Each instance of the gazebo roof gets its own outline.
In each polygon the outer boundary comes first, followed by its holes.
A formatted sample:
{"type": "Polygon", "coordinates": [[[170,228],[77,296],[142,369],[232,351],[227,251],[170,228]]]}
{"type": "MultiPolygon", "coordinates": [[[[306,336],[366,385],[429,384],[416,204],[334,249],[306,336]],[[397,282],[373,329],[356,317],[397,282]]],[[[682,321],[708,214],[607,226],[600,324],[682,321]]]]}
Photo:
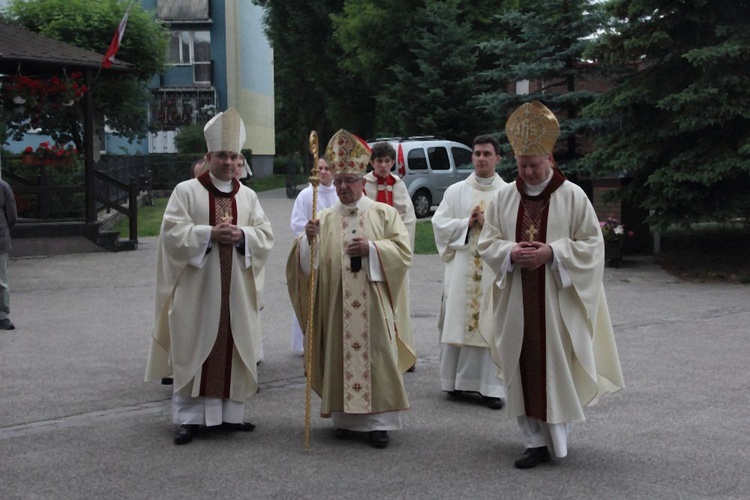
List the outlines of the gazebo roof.
{"type": "MultiPolygon", "coordinates": [[[[101,54],[84,49],[32,32],[21,27],[8,24],[0,19],[0,73],[11,74],[18,72],[19,65],[25,73],[34,72],[49,72],[51,67],[66,67],[82,69],[87,68],[97,69],[102,61],[106,47],[101,54]]],[[[134,68],[131,64],[116,60],[108,71],[130,71],[134,68]]]]}

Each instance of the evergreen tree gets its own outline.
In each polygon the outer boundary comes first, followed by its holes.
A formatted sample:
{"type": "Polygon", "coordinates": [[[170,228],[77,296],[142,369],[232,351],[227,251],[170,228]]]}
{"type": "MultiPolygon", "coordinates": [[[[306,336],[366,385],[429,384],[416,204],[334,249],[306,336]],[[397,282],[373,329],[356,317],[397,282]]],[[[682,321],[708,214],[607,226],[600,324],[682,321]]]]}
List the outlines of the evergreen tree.
{"type": "Polygon", "coordinates": [[[360,82],[362,92],[368,97],[368,108],[364,112],[369,123],[361,132],[367,136],[377,135],[401,133],[392,129],[390,110],[378,105],[379,97],[393,79],[392,66],[412,66],[411,55],[408,48],[413,41],[418,9],[426,2],[419,0],[345,0],[342,12],[332,15],[335,39],[343,52],[339,65],[342,71],[360,82]]]}
{"type": "Polygon", "coordinates": [[[350,72],[339,68],[343,52],[333,38],[332,13],[341,12],[344,0],[292,0],[281,2],[273,2],[269,0],[253,0],[266,9],[265,21],[266,32],[274,51],[274,62],[276,109],[277,151],[285,153],[300,153],[306,159],[309,130],[316,130],[320,138],[322,150],[337,128],[345,128],[361,135],[371,124],[367,110],[373,107],[373,100],[365,90],[361,80],[350,72]]]}
{"type": "MultiPolygon", "coordinates": [[[[440,30],[447,26],[452,31],[460,29],[465,38],[454,40],[456,51],[469,57],[468,64],[459,65],[466,71],[475,71],[484,67],[475,50],[467,50],[471,45],[496,37],[496,28],[492,22],[493,14],[500,11],[505,4],[517,5],[518,0],[461,0],[457,1],[431,0],[346,0],[342,14],[333,15],[336,39],[344,51],[341,67],[360,79],[364,90],[376,105],[368,115],[379,135],[406,135],[415,130],[425,130],[414,125],[414,119],[408,126],[402,121],[406,99],[416,99],[430,107],[429,102],[425,102],[424,89],[447,96],[453,91],[455,74],[446,75],[445,71],[451,64],[456,65],[455,56],[444,68],[432,67],[428,60],[430,51],[446,51],[447,43],[439,44],[440,30]],[[430,80],[431,86],[421,84],[426,75],[430,80]],[[459,20],[454,17],[456,8],[461,15],[459,20]],[[448,19],[440,20],[439,15],[448,15],[448,19]],[[443,75],[445,80],[430,75],[443,75]],[[394,119],[394,113],[402,116],[394,119]]],[[[450,102],[459,104],[463,113],[483,113],[459,95],[450,102]]],[[[466,87],[473,81],[477,93],[479,85],[473,75],[461,74],[462,86],[466,87]]],[[[436,123],[445,123],[446,117],[436,117],[436,123]]],[[[430,111],[423,108],[416,112],[424,116],[430,111]]],[[[467,130],[473,129],[460,124],[456,128],[467,130]]]]}
{"type": "Polygon", "coordinates": [[[587,110],[591,116],[609,120],[610,130],[596,143],[596,152],[587,158],[587,163],[599,170],[626,173],[634,178],[624,196],[653,213],[649,220],[660,228],[672,223],[688,224],[703,220],[727,220],[738,216],[750,221],[750,90],[750,3],[746,0],[684,0],[676,3],[668,0],[614,0],[607,6],[614,23],[613,28],[600,37],[590,54],[612,69],[637,64],[640,70],[629,74],[587,110]]]}
{"type": "Polygon", "coordinates": [[[460,0],[449,0],[429,3],[417,11],[413,28],[414,40],[410,45],[409,51],[412,56],[408,63],[396,64],[390,67],[394,75],[393,81],[385,86],[378,98],[386,120],[381,120],[381,126],[386,134],[421,135],[432,134],[455,140],[470,143],[475,136],[486,131],[490,124],[485,111],[471,104],[472,99],[482,89],[476,75],[477,45],[472,39],[472,26],[466,19],[465,12],[460,9],[460,0]]]}
{"type": "MultiPolygon", "coordinates": [[[[556,152],[556,160],[566,174],[575,173],[580,169],[579,161],[584,153],[581,143],[597,131],[597,120],[581,117],[581,110],[596,98],[596,92],[579,88],[582,81],[596,76],[596,66],[584,63],[583,54],[590,44],[591,37],[603,26],[599,4],[588,0],[540,0],[532,3],[520,2],[521,8],[506,11],[496,17],[496,23],[501,34],[506,36],[481,44],[482,51],[496,62],[482,75],[495,90],[479,96],[478,101],[498,121],[497,128],[504,128],[506,117],[522,103],[537,100],[549,107],[559,117],[561,128],[561,144],[566,144],[564,150],[556,152]],[[529,94],[516,94],[515,82],[530,81],[529,94]]],[[[515,168],[506,159],[503,170],[515,168]]]]}
{"type": "Polygon", "coordinates": [[[275,118],[277,149],[280,153],[307,153],[307,138],[311,129],[316,129],[322,142],[331,129],[326,112],[327,104],[326,79],[331,77],[329,68],[335,68],[336,61],[329,56],[331,31],[328,13],[328,8],[340,6],[341,1],[298,1],[273,2],[266,0],[254,0],[255,3],[264,7],[266,33],[274,52],[275,108],[275,118]]]}

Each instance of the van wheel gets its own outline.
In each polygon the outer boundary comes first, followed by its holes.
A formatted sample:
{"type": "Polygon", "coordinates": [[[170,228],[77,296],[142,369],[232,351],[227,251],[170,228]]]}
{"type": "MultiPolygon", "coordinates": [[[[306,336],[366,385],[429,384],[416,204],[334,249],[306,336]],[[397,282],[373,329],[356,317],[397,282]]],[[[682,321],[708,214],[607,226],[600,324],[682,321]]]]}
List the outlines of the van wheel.
{"type": "Polygon", "coordinates": [[[432,205],[431,197],[429,191],[425,190],[418,190],[414,195],[412,199],[415,211],[416,218],[422,218],[426,217],[430,215],[430,209],[432,205]]]}

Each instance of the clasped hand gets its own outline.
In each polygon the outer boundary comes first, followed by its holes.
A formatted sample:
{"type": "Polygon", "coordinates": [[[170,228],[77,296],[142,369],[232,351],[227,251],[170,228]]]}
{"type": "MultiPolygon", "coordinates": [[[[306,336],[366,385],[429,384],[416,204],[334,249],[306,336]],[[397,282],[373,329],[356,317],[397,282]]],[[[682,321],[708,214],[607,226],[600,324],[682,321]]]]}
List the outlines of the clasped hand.
{"type": "Polygon", "coordinates": [[[483,226],[485,221],[484,212],[477,205],[472,211],[470,216],[469,223],[470,228],[477,226],[481,229],[483,226]]]}
{"type": "Polygon", "coordinates": [[[521,242],[515,244],[511,252],[511,262],[516,265],[528,270],[534,270],[553,260],[553,253],[552,249],[549,245],[539,242],[521,242]]]}
{"type": "MultiPolygon", "coordinates": [[[[356,237],[346,246],[345,253],[350,256],[356,256],[365,257],[369,255],[369,242],[366,238],[356,237]]],[[[308,220],[305,226],[305,233],[310,244],[319,234],[319,220],[308,220]]]]}
{"type": "Polygon", "coordinates": [[[345,252],[348,255],[354,257],[356,256],[361,257],[365,257],[369,255],[369,243],[367,239],[359,237],[352,240],[347,246],[345,252]]]}
{"type": "Polygon", "coordinates": [[[211,228],[211,240],[224,244],[237,244],[243,240],[244,234],[240,228],[234,225],[227,223],[221,223],[211,228]]]}

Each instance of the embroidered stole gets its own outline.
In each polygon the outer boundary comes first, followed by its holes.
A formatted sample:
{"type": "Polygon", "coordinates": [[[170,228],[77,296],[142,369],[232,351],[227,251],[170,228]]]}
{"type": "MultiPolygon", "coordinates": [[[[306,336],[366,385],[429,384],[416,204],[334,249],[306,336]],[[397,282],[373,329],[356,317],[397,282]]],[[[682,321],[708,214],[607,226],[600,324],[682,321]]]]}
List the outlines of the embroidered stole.
{"type": "Polygon", "coordinates": [[[354,414],[372,413],[372,384],[370,373],[371,353],[369,331],[369,284],[367,274],[367,258],[363,257],[362,268],[357,272],[351,272],[351,257],[345,253],[345,248],[357,237],[365,235],[364,213],[355,207],[343,207],[346,215],[342,216],[341,235],[342,246],[341,257],[343,304],[343,370],[344,412],[354,414]]]}
{"type": "MultiPolygon", "coordinates": [[[[464,344],[472,346],[487,346],[479,329],[481,305],[483,301],[482,279],[484,266],[481,258],[478,253],[477,248],[478,241],[481,231],[480,227],[475,226],[469,229],[467,236],[467,244],[468,260],[465,280],[466,292],[464,322],[464,344]]],[[[502,184],[496,175],[490,184],[480,183],[477,179],[475,174],[471,174],[465,181],[472,191],[471,208],[478,206],[484,212],[488,203],[493,199],[497,191],[502,184]]]]}
{"type": "MultiPolygon", "coordinates": [[[[230,318],[230,294],[234,248],[232,244],[219,244],[213,245],[218,247],[220,263],[221,288],[220,293],[221,298],[220,315],[217,336],[213,347],[202,367],[200,396],[223,399],[229,399],[230,395],[232,362],[234,347],[230,318]]],[[[199,177],[199,181],[207,188],[209,199],[209,223],[212,227],[224,221],[236,225],[238,218],[236,202],[234,196],[239,189],[239,183],[233,182],[233,190],[229,193],[224,193],[215,188],[207,172],[199,177]]]]}
{"type": "MultiPolygon", "coordinates": [[[[468,230],[468,253],[469,259],[467,268],[466,291],[465,334],[468,345],[476,345],[482,342],[482,338],[479,331],[479,326],[480,306],[482,302],[482,284],[483,262],[478,252],[477,247],[479,236],[481,232],[481,228],[476,225],[468,230]]],[[[481,210],[485,212],[486,204],[483,199],[479,204],[481,210]]]]}
{"type": "MultiPolygon", "coordinates": [[[[547,422],[546,371],[546,327],[545,304],[545,265],[532,271],[521,269],[524,328],[522,345],[519,363],[526,415],[543,422],[547,422]]],[[[547,226],[550,196],[566,179],[556,168],[552,180],[539,196],[530,196],[525,193],[523,182],[520,178],[515,183],[521,197],[518,210],[516,225],[516,242],[533,241],[546,243],[547,226]]]]}

